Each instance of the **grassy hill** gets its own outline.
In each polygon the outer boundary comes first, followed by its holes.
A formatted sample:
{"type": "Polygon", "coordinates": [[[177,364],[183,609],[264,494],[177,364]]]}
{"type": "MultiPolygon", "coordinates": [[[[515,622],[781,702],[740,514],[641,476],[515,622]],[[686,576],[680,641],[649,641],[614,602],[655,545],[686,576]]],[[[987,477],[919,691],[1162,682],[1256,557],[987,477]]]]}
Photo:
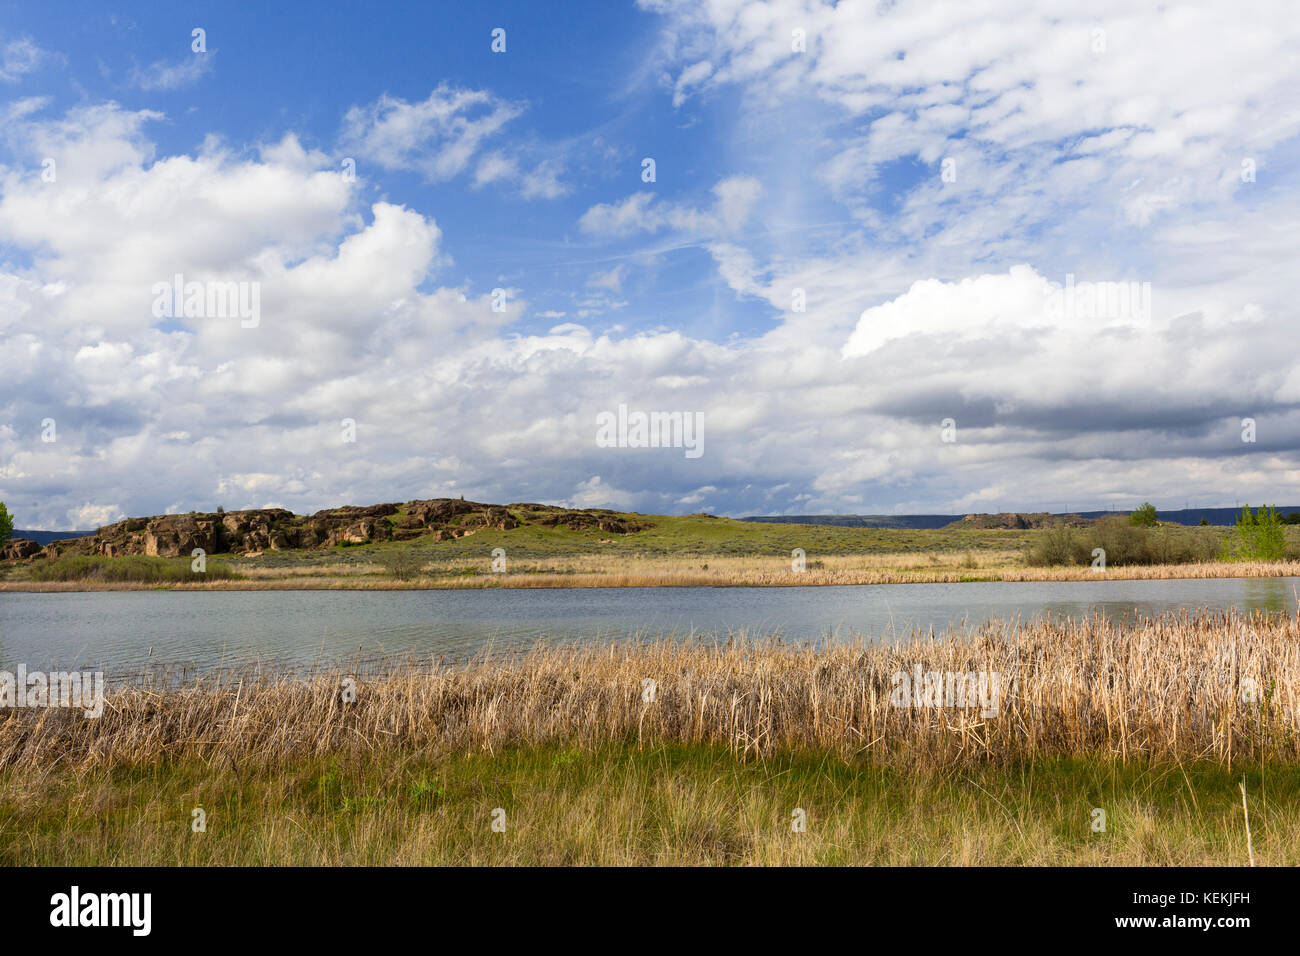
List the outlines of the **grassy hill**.
{"type": "Polygon", "coordinates": [[[332,510],[305,517],[285,512],[236,512],[129,519],[77,541],[56,542],[34,557],[0,562],[0,590],[80,590],[92,588],[303,588],[818,585],[1019,580],[1097,580],[1098,572],[1075,557],[1090,552],[1093,537],[1112,555],[1104,576],[1132,578],[1300,575],[1300,526],[1287,527],[1288,561],[1228,563],[1216,559],[1231,529],[1170,525],[1136,529],[1119,517],[1046,526],[1024,515],[977,516],[936,529],[879,528],[747,521],[701,514],[678,516],[568,509],[533,504],[492,505],[439,498],[429,501],[332,510]],[[193,546],[207,554],[207,570],[193,572],[190,557],[193,546]],[[791,555],[802,549],[802,567],[791,555]]]}

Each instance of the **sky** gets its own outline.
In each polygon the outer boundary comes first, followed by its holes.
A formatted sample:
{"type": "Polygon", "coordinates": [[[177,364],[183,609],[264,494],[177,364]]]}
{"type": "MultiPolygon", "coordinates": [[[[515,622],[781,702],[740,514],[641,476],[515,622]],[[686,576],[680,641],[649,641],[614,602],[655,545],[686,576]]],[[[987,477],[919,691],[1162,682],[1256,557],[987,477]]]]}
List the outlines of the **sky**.
{"type": "Polygon", "coordinates": [[[1289,2],[1090,2],[1086,8],[1031,1],[606,0],[591,3],[231,4],[0,3],[0,495],[21,528],[91,529],[127,516],[268,506],[296,511],[444,496],[681,514],[947,513],[1300,503],[1300,366],[1297,362],[1296,252],[1300,245],[1300,20],[1289,2]],[[693,446],[639,447],[635,428],[610,440],[597,426],[621,412],[694,422],[693,446]]]}

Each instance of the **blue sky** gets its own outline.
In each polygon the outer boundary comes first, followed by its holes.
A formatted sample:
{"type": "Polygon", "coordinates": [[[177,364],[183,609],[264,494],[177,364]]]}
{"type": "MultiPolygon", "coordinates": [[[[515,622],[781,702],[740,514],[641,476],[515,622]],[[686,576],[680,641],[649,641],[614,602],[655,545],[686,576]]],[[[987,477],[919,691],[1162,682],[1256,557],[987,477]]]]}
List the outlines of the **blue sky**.
{"type": "Polygon", "coordinates": [[[1103,3],[1068,14],[1025,0],[888,5],[814,0],[643,0],[639,2],[364,5],[252,4],[0,4],[0,494],[26,527],[88,527],[134,513],[279,505],[297,510],[446,494],[669,512],[765,513],[966,511],[1299,499],[1300,374],[1283,342],[1294,339],[1298,94],[1292,50],[1297,29],[1285,3],[1103,3]],[[707,450],[691,460],[672,448],[600,448],[595,417],[620,405],[703,416],[707,450]],[[152,287],[178,273],[197,283],[257,286],[262,316],[254,329],[224,317],[151,315],[152,287]],[[1150,310],[1088,306],[1064,315],[1044,305],[1067,277],[1148,290],[1150,310]],[[339,439],[343,420],[356,422],[356,442],[339,439]]]}
{"type": "MultiPolygon", "coordinates": [[[[707,193],[715,181],[718,141],[711,134],[736,99],[731,95],[684,116],[662,107],[667,94],[626,74],[627,64],[647,63],[655,48],[655,16],[626,4],[576,3],[559,18],[542,6],[516,3],[410,4],[399,7],[342,6],[323,17],[313,4],[139,4],[117,11],[92,2],[52,10],[11,4],[6,20],[9,34],[58,36],[63,69],[42,92],[55,110],[105,96],[129,110],[156,110],[166,115],[148,128],[160,154],[192,152],[214,133],[235,150],[252,150],[291,131],[305,146],[335,154],[346,110],[384,95],[417,103],[440,85],[487,91],[520,109],[499,140],[537,159],[564,159],[571,187],[548,203],[520,204],[510,192],[467,187],[468,175],[433,183],[416,170],[374,168],[361,159],[360,175],[370,196],[433,211],[455,250],[455,275],[480,290],[506,283],[536,288],[538,311],[572,309],[570,288],[581,291],[592,269],[614,267],[640,243],[614,248],[582,239],[575,223],[592,202],[619,200],[639,175],[641,158],[655,152],[664,163],[657,191],[673,194],[707,193]],[[139,77],[203,63],[197,79],[164,89],[139,77]],[[490,55],[491,30],[507,28],[506,54],[490,55]],[[206,30],[207,57],[193,57],[191,30],[206,30]]],[[[639,289],[668,322],[701,321],[681,299],[716,284],[706,255],[669,255],[667,281],[639,289]]],[[[741,321],[760,318],[727,296],[722,304],[741,321]]]]}

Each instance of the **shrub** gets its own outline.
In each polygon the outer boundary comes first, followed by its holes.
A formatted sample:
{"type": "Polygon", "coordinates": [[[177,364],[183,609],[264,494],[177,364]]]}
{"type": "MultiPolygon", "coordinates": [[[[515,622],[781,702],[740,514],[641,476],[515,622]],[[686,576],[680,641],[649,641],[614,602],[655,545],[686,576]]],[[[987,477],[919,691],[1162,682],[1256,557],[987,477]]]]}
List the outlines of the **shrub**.
{"type": "Polygon", "coordinates": [[[1091,565],[1093,549],[1100,548],[1106,552],[1106,566],[1195,563],[1214,560],[1218,551],[1218,535],[1210,529],[1189,529],[1172,526],[1149,526],[1135,525],[1121,517],[1100,519],[1088,528],[1074,529],[1064,527],[1045,530],[1026,556],[1028,564],[1036,566],[1091,565]]]}
{"type": "Polygon", "coordinates": [[[172,559],[136,555],[112,558],[95,556],[70,556],[34,564],[30,571],[32,581],[49,582],[84,581],[147,583],[189,583],[205,580],[230,580],[240,578],[227,563],[209,559],[204,573],[193,572],[189,558],[172,559]]]}
{"type": "Polygon", "coordinates": [[[1051,566],[1068,565],[1080,563],[1076,558],[1077,548],[1072,528],[1065,527],[1046,529],[1030,550],[1028,556],[1028,563],[1037,566],[1051,566]]]}
{"type": "Polygon", "coordinates": [[[386,572],[401,581],[411,580],[419,575],[422,570],[423,563],[417,555],[409,548],[398,548],[387,551],[378,557],[379,562],[386,572]]]}
{"type": "Polygon", "coordinates": [[[1282,520],[1273,507],[1262,507],[1253,513],[1247,505],[1238,518],[1235,536],[1224,543],[1222,558],[1229,561],[1276,561],[1286,558],[1287,548],[1282,520]]]}
{"type": "Polygon", "coordinates": [[[13,529],[13,525],[12,518],[3,502],[0,502],[0,546],[2,546],[12,537],[13,529]]]}

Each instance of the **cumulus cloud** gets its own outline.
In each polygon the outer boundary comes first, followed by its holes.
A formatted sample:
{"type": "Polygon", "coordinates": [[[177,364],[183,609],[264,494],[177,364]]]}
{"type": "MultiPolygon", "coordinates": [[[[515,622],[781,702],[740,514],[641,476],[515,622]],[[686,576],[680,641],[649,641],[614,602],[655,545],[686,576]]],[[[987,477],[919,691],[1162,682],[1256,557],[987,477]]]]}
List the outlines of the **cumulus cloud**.
{"type": "Polygon", "coordinates": [[[857,325],[841,352],[846,358],[870,354],[892,341],[912,336],[927,336],[949,344],[968,339],[1028,335],[1040,331],[1069,332],[1086,339],[1104,336],[1109,328],[1141,332],[1154,324],[1151,283],[1131,279],[1094,281],[1069,275],[1062,284],[1038,275],[1030,266],[1020,264],[1004,275],[982,275],[951,283],[932,279],[915,282],[904,295],[863,312],[857,325]]]}
{"type": "Polygon", "coordinates": [[[169,509],[279,505],[301,511],[342,504],[461,493],[483,500],[545,500],[656,511],[775,512],[965,510],[1137,502],[1165,491],[1195,501],[1278,500],[1300,475],[1300,379],[1286,344],[1300,331],[1289,262],[1300,239],[1288,154],[1297,118],[1285,95],[1290,19],[1227,24],[1215,10],[1117,3],[1051,22],[999,0],[931,8],[797,2],[654,3],[664,22],[666,92],[685,112],[699,92],[735,85],[750,109],[710,155],[746,157],[743,176],[719,161],[711,197],[656,188],[604,203],[574,197],[550,238],[573,263],[561,308],[533,311],[537,271],[488,280],[510,288],[505,311],[494,311],[491,292],[447,271],[458,229],[440,227],[438,192],[416,204],[339,175],[340,150],[432,180],[560,198],[566,191],[563,153],[531,152],[499,138],[523,108],[490,92],[443,85],[418,103],[386,96],[346,112],[338,149],[307,148],[292,131],[247,150],[211,137],[194,149],[160,149],[152,134],[161,114],[90,101],[54,116],[41,96],[9,103],[4,133],[14,161],[0,168],[0,497],[27,527],[69,527],[169,509]],[[667,449],[598,448],[595,416],[619,408],[702,413],[709,443],[696,461],[667,449]],[[672,293],[695,307],[693,329],[667,327],[613,241],[648,234],[698,257],[704,272],[673,272],[672,293]],[[255,329],[221,316],[156,316],[152,288],[180,274],[189,282],[258,284],[262,315],[255,329]],[[1125,309],[1081,283],[1150,283],[1125,309]],[[759,316],[743,330],[712,322],[719,303],[734,299],[759,316]],[[1239,175],[1241,154],[1255,157],[1266,174],[1248,187],[1239,175]],[[58,162],[57,184],[33,174],[45,157],[58,162]],[[1242,445],[1241,418],[1256,419],[1258,443],[1242,445]],[[807,30],[807,52],[790,52],[792,27],[807,30]],[[622,327],[593,326],[592,318],[615,308],[622,327]],[[957,443],[940,441],[942,419],[956,420],[957,443]],[[1096,26],[1106,29],[1104,55],[1091,52],[1096,26]],[[58,441],[41,441],[44,420],[56,421],[58,441]]]}
{"type": "Polygon", "coordinates": [[[117,505],[97,505],[87,504],[80,507],[71,509],[67,513],[67,528],[74,530],[94,530],[122,519],[125,515],[117,505]]]}

